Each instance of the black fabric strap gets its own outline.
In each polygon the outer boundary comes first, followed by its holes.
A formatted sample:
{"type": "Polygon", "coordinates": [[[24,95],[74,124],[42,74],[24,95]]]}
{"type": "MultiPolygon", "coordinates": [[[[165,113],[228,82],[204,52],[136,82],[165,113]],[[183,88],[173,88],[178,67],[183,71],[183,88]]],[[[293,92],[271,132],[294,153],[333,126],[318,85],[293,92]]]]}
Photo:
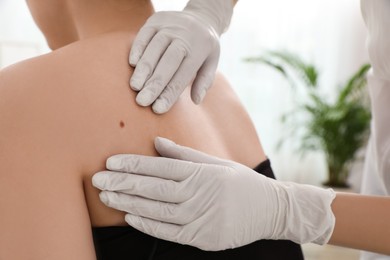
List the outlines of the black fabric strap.
{"type": "Polygon", "coordinates": [[[271,167],[271,163],[269,159],[267,159],[261,163],[252,170],[254,170],[259,173],[268,177],[271,178],[275,179],[275,176],[271,167]]]}

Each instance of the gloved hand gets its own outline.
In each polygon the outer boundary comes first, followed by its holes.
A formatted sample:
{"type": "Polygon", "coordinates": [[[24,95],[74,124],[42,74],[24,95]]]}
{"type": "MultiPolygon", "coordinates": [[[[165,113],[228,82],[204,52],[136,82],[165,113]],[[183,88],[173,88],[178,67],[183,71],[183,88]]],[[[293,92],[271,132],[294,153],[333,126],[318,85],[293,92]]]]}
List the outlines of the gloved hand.
{"type": "Polygon", "coordinates": [[[135,101],[142,106],[149,106],[154,102],[152,108],[155,113],[164,113],[168,111],[184,90],[194,78],[191,91],[191,97],[194,103],[199,104],[205,96],[207,90],[212,84],[218,63],[220,51],[219,37],[229,25],[233,10],[233,0],[215,0],[211,1],[199,0],[191,0],[182,12],[158,12],[151,16],[139,32],[133,44],[129,58],[129,64],[136,67],[129,84],[133,89],[139,92],[135,101]]]}
{"type": "Polygon", "coordinates": [[[336,222],[330,206],[335,196],[333,190],[327,190],[307,185],[280,182],[266,177],[245,166],[231,161],[219,159],[186,147],[179,146],[167,139],[157,138],[154,145],[160,154],[169,158],[132,155],[117,155],[108,159],[107,168],[115,172],[99,172],[93,178],[93,185],[102,190],[100,199],[108,206],[128,213],[125,218],[128,224],[141,231],[155,237],[212,251],[238,247],[260,239],[286,239],[301,243],[312,242],[323,244],[329,240],[336,222]]]}

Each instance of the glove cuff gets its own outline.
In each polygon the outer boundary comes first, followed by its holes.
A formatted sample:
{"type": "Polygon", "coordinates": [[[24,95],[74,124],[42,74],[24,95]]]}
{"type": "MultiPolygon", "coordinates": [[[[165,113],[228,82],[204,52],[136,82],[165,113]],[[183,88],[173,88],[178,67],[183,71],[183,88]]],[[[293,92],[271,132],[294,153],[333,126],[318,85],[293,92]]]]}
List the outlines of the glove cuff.
{"type": "Polygon", "coordinates": [[[334,229],[335,223],[335,217],[331,209],[331,205],[336,196],[335,192],[331,189],[325,189],[313,186],[293,183],[278,183],[277,193],[278,204],[280,212],[285,212],[285,214],[279,214],[279,218],[275,224],[275,231],[273,235],[273,239],[284,239],[291,240],[299,244],[309,243],[309,242],[323,245],[329,241],[334,229]]]}
{"type": "Polygon", "coordinates": [[[190,0],[184,9],[184,11],[191,13],[199,17],[210,25],[219,36],[227,30],[230,24],[231,18],[233,14],[233,9],[234,5],[232,0],[190,0]]]}

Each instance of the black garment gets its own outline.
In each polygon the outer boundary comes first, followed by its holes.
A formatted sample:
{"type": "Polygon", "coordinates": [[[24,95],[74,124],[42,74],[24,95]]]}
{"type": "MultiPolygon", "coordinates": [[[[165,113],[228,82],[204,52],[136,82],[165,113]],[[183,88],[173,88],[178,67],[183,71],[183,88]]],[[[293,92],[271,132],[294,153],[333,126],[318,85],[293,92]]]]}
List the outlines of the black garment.
{"type": "MultiPolygon", "coordinates": [[[[125,227],[103,227],[93,228],[93,235],[96,253],[98,260],[152,260],[169,260],[173,259],[182,260],[215,260],[219,259],[228,260],[248,260],[252,259],[261,260],[299,260],[304,259],[300,246],[290,241],[280,240],[259,240],[248,245],[237,248],[214,252],[206,252],[194,247],[174,243],[154,238],[139,231],[129,226],[125,227]]],[[[254,170],[270,178],[275,178],[269,160],[266,160],[257,166],[254,170]]]]}

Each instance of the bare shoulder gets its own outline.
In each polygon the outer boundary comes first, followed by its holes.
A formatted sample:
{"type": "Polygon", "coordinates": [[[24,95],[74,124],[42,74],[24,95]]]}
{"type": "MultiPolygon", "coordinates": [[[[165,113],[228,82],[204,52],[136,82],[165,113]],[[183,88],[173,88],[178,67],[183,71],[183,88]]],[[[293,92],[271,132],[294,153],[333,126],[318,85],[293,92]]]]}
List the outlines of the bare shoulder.
{"type": "MultiPolygon", "coordinates": [[[[4,69],[0,73],[0,112],[3,117],[12,118],[12,122],[19,122],[27,127],[25,129],[41,128],[43,135],[46,129],[47,133],[57,131],[72,134],[77,127],[88,130],[95,126],[94,119],[99,120],[98,112],[106,110],[110,111],[109,106],[117,96],[126,97],[128,101],[133,98],[134,94],[129,88],[128,81],[131,74],[131,69],[127,62],[127,55],[130,45],[129,41],[123,41],[119,40],[122,36],[115,35],[108,37],[104,37],[74,43],[51,53],[21,62],[4,69]],[[118,41],[112,41],[113,37],[118,37],[118,41]]],[[[132,106],[133,101],[127,103],[132,106]]]]}
{"type": "Polygon", "coordinates": [[[81,177],[76,174],[79,170],[73,162],[77,156],[77,151],[70,153],[69,148],[73,140],[67,130],[71,129],[72,110],[67,110],[64,106],[65,102],[71,103],[67,95],[72,88],[63,88],[66,84],[61,82],[60,72],[65,64],[56,64],[59,60],[52,54],[24,61],[0,71],[0,179],[0,206],[2,213],[0,224],[0,259],[72,259],[76,258],[91,259],[95,258],[90,230],[89,214],[85,203],[81,177]],[[19,244],[23,244],[24,249],[20,251],[19,244]]]}
{"type": "Polygon", "coordinates": [[[130,68],[127,61],[127,55],[122,55],[130,50],[130,36],[126,41],[122,34],[114,34],[112,35],[104,36],[76,42],[44,55],[29,59],[10,66],[0,71],[0,83],[3,88],[9,88],[5,85],[12,85],[13,90],[15,85],[20,89],[22,88],[27,91],[34,88],[51,84],[50,88],[60,88],[65,84],[69,86],[73,83],[79,82],[88,77],[90,81],[97,75],[100,79],[102,70],[107,74],[130,73],[130,68]],[[114,66],[107,66],[111,61],[115,62],[114,66]],[[123,70],[117,70],[120,66],[123,70]],[[28,82],[31,84],[24,84],[28,82]]]}
{"type": "Polygon", "coordinates": [[[120,142],[111,136],[123,136],[119,123],[131,121],[129,112],[133,107],[134,93],[129,89],[128,82],[131,71],[127,62],[127,53],[130,45],[129,38],[115,35],[76,43],[53,52],[15,64],[0,71],[0,207],[4,213],[1,217],[0,226],[0,259],[74,259],[79,258],[94,259],[93,243],[90,230],[91,220],[85,199],[84,178],[104,168],[105,158],[114,153],[120,142]],[[19,244],[24,244],[24,251],[17,248],[19,244]]]}

